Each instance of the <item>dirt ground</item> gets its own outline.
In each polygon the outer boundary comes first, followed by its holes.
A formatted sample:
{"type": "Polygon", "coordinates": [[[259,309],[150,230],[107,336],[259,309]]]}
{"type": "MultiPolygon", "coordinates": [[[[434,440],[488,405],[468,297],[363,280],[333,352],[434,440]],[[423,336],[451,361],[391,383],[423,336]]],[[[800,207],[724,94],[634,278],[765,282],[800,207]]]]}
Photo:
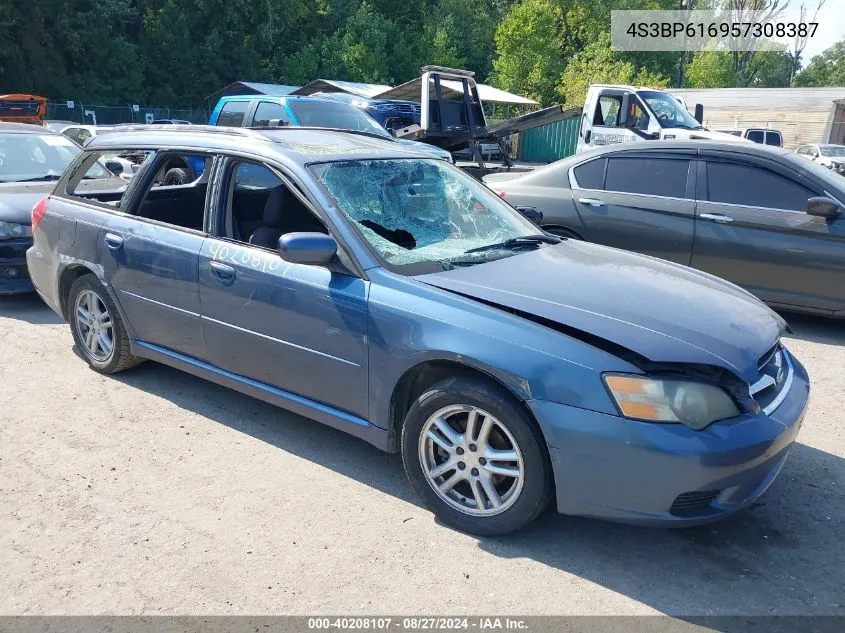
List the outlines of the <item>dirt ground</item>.
{"type": "Polygon", "coordinates": [[[791,455],[776,483],[756,505],[723,522],[686,530],[664,531],[559,516],[550,510],[528,529],[507,538],[479,539],[444,528],[419,502],[404,476],[398,456],[384,454],[356,439],[170,368],[149,362],[113,378],[96,375],[74,354],[69,328],[35,297],[0,298],[0,614],[572,614],[845,614],[845,411],[845,323],[786,314],[795,331],[786,342],[807,367],[813,383],[810,409],[791,455]]]}

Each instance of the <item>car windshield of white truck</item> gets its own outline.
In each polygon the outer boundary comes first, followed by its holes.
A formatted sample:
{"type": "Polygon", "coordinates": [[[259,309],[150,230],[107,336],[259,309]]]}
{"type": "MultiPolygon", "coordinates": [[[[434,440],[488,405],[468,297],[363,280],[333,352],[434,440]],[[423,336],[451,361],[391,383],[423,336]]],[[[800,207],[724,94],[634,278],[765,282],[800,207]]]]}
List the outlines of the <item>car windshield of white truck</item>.
{"type": "Polygon", "coordinates": [[[328,101],[302,101],[291,99],[288,103],[301,126],[327,128],[345,129],[368,132],[391,138],[390,134],[368,115],[350,104],[328,101]]]}
{"type": "Polygon", "coordinates": [[[674,128],[701,129],[702,127],[676,99],[669,94],[657,91],[639,91],[637,94],[644,100],[654,113],[661,127],[666,128],[674,128]]]}
{"type": "Polygon", "coordinates": [[[379,159],[335,162],[312,165],[311,170],[333,199],[337,206],[374,250],[388,269],[404,274],[417,274],[446,270],[459,266],[476,264],[509,256],[528,248],[539,248],[545,240],[533,240],[541,231],[482,184],[441,160],[433,159],[383,160],[379,159]]]}
{"type": "Polygon", "coordinates": [[[0,133],[0,182],[28,182],[57,180],[80,151],[80,147],[64,136],[51,134],[23,133],[0,133]]]}
{"type": "Polygon", "coordinates": [[[845,157],[845,146],[839,145],[820,145],[820,151],[822,156],[829,157],[845,157]]]}

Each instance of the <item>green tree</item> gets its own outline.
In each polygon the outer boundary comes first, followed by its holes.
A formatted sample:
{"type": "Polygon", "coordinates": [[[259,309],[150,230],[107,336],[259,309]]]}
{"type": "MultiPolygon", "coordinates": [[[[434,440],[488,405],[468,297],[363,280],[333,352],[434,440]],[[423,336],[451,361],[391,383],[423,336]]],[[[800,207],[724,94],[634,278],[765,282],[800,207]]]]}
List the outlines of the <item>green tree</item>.
{"type": "Polygon", "coordinates": [[[563,97],[565,106],[576,107],[584,103],[589,86],[595,83],[628,84],[656,87],[666,87],[670,78],[643,67],[637,67],[632,62],[624,60],[611,50],[609,32],[600,35],[581,52],[574,56],[561,75],[557,89],[558,94],[563,97]]]}
{"type": "Polygon", "coordinates": [[[795,77],[795,85],[804,87],[819,86],[845,86],[845,38],[811,59],[806,68],[795,77]]]}
{"type": "Polygon", "coordinates": [[[343,48],[341,57],[346,67],[346,77],[351,80],[375,83],[387,83],[390,79],[388,64],[388,44],[393,32],[392,22],[367,4],[363,3],[348,21],[342,43],[343,48]]]}
{"type": "Polygon", "coordinates": [[[523,0],[512,6],[496,30],[495,39],[497,57],[493,64],[493,82],[502,89],[522,94],[547,105],[556,101],[555,86],[564,66],[560,53],[558,35],[563,23],[563,13],[560,6],[550,0],[523,0]]]}
{"type": "Polygon", "coordinates": [[[686,82],[688,86],[695,88],[716,88],[735,87],[739,85],[737,75],[734,68],[732,55],[728,52],[718,51],[702,51],[696,53],[686,69],[686,82]]]}

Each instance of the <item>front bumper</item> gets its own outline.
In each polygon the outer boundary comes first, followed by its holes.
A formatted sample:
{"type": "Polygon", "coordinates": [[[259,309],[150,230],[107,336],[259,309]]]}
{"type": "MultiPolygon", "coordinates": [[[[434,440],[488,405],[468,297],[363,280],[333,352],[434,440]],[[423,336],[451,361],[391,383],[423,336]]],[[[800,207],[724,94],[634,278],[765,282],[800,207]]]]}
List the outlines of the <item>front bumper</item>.
{"type": "Polygon", "coordinates": [[[19,240],[0,241],[0,295],[10,294],[31,293],[34,289],[27,269],[26,258],[26,251],[33,243],[31,239],[19,240]]]}
{"type": "Polygon", "coordinates": [[[542,428],[549,446],[556,487],[558,512],[637,524],[671,527],[706,523],[740,510],[759,498],[772,483],[783,465],[803,419],[809,397],[809,383],[806,370],[791,356],[794,367],[793,381],[782,403],[769,415],[744,415],[714,424],[699,432],[679,424],[659,424],[640,422],[551,402],[535,400],[527,402],[542,428]]]}

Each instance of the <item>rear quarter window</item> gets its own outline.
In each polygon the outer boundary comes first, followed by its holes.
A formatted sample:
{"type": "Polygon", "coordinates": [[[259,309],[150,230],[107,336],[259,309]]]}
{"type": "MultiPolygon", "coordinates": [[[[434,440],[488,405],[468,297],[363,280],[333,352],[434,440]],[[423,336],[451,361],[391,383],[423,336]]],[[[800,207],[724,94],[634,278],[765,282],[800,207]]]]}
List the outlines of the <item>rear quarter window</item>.
{"type": "Polygon", "coordinates": [[[602,189],[604,181],[605,166],[606,160],[603,158],[598,158],[576,166],[572,172],[579,187],[586,189],[602,189]]]}

